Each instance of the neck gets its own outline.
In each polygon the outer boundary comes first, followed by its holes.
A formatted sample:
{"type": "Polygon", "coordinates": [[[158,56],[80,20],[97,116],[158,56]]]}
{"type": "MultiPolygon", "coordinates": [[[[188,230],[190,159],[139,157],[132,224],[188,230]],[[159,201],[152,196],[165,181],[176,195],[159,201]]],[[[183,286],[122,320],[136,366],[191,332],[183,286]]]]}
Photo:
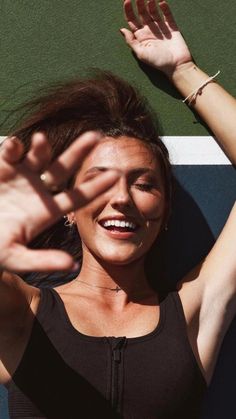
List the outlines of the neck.
{"type": "Polygon", "coordinates": [[[99,260],[85,251],[83,255],[83,261],[81,270],[79,275],[76,279],[78,284],[84,288],[86,293],[92,293],[96,295],[104,301],[115,301],[122,305],[125,305],[132,301],[136,301],[154,294],[154,293],[147,280],[144,269],[144,258],[135,261],[125,265],[116,265],[99,260]],[[119,292],[112,291],[110,290],[119,287],[119,292]]]}

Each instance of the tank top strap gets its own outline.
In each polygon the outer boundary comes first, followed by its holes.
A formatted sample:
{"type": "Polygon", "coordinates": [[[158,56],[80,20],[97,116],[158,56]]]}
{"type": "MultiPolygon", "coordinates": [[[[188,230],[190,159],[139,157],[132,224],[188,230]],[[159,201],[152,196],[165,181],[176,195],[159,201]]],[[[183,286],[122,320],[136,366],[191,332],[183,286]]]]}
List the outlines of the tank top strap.
{"type": "Polygon", "coordinates": [[[166,327],[169,332],[172,328],[172,332],[176,334],[176,335],[180,333],[185,336],[188,341],[187,332],[187,324],[181,300],[177,290],[172,291],[167,294],[166,298],[166,327]]]}
{"type": "Polygon", "coordinates": [[[58,309],[59,311],[58,303],[56,297],[56,292],[54,292],[52,288],[47,287],[44,287],[40,288],[40,300],[36,316],[39,322],[42,324],[50,322],[53,322],[55,316],[58,316],[58,309]]]}
{"type": "Polygon", "coordinates": [[[167,297],[166,306],[166,324],[167,322],[166,329],[168,332],[169,336],[173,336],[177,339],[181,339],[183,347],[186,352],[186,356],[188,354],[194,366],[197,371],[197,373],[200,377],[201,382],[206,386],[206,381],[199,366],[193,351],[188,335],[188,327],[181,299],[178,292],[176,290],[169,293],[167,297]]]}
{"type": "Polygon", "coordinates": [[[170,300],[172,305],[172,309],[175,310],[178,316],[178,321],[182,328],[185,329],[186,329],[187,325],[183,307],[182,302],[180,298],[179,294],[177,290],[173,291],[169,294],[169,300],[170,300]]]}

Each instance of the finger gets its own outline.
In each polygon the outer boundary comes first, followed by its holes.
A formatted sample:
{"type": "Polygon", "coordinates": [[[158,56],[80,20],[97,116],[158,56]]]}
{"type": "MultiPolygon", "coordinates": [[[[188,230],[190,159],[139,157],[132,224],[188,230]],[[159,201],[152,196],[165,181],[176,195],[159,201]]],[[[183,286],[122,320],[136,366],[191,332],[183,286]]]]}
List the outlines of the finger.
{"type": "Polygon", "coordinates": [[[7,162],[10,164],[14,164],[19,162],[21,159],[23,155],[24,149],[23,145],[17,137],[10,137],[5,140],[2,145],[0,149],[1,153],[1,157],[7,162]]]}
{"type": "Polygon", "coordinates": [[[60,210],[62,215],[68,213],[73,210],[78,209],[86,205],[91,201],[112,187],[120,177],[121,173],[115,170],[110,170],[106,172],[98,175],[93,179],[85,182],[78,187],[72,190],[60,193],[55,196],[54,200],[57,206],[60,210]]]}
{"type": "Polygon", "coordinates": [[[65,185],[66,181],[78,170],[87,154],[91,151],[101,138],[101,134],[94,132],[86,132],[74,141],[67,150],[62,153],[52,164],[51,166],[44,174],[47,179],[47,185],[50,186],[50,184],[53,186],[65,185]]]}
{"type": "Polygon", "coordinates": [[[135,32],[136,31],[142,27],[141,23],[137,17],[136,16],[134,12],[131,0],[125,0],[123,5],[124,9],[124,14],[131,31],[135,32]]]}
{"type": "Polygon", "coordinates": [[[178,26],[176,22],[169,6],[166,1],[165,1],[158,2],[163,14],[164,20],[171,30],[178,31],[178,26]]]}
{"type": "Polygon", "coordinates": [[[162,20],[161,16],[159,12],[156,4],[156,0],[149,0],[147,4],[147,8],[148,10],[150,15],[155,22],[160,23],[162,20]]]}
{"type": "Polygon", "coordinates": [[[120,30],[121,34],[125,37],[125,40],[128,45],[135,51],[136,51],[136,47],[138,47],[139,43],[133,33],[127,29],[123,28],[121,29],[120,30]]]}
{"type": "Polygon", "coordinates": [[[39,172],[43,171],[47,166],[49,163],[51,159],[51,148],[48,142],[44,133],[38,132],[33,134],[31,141],[31,147],[25,159],[25,163],[29,169],[34,171],[39,172]]]}
{"type": "Polygon", "coordinates": [[[36,271],[40,272],[63,271],[72,270],[76,268],[76,264],[71,256],[65,252],[58,250],[35,250],[29,249],[21,245],[14,246],[14,250],[7,259],[6,264],[6,269],[15,273],[36,271]]]}
{"type": "Polygon", "coordinates": [[[147,4],[147,9],[148,7],[149,12],[153,19],[160,32],[161,33],[166,36],[169,36],[170,34],[170,29],[168,25],[167,25],[163,15],[160,14],[156,3],[156,0],[149,0],[147,4]]]}
{"type": "Polygon", "coordinates": [[[143,24],[143,25],[148,24],[151,22],[153,22],[153,19],[149,13],[146,6],[145,1],[146,0],[136,0],[136,3],[139,16],[140,20],[143,24]]]}

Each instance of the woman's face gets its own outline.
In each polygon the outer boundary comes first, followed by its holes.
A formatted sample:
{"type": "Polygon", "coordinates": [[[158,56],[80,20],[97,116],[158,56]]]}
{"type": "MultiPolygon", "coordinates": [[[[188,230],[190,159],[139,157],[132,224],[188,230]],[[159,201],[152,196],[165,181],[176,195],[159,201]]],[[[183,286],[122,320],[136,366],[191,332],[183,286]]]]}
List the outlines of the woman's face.
{"type": "Polygon", "coordinates": [[[141,140],[124,136],[115,139],[107,136],[102,140],[84,161],[76,180],[76,185],[97,175],[102,171],[112,168],[122,171],[122,176],[115,185],[100,198],[74,213],[82,243],[83,253],[88,252],[107,263],[122,265],[135,261],[146,254],[159,233],[162,224],[165,207],[164,187],[161,175],[160,165],[152,151],[141,140]]]}

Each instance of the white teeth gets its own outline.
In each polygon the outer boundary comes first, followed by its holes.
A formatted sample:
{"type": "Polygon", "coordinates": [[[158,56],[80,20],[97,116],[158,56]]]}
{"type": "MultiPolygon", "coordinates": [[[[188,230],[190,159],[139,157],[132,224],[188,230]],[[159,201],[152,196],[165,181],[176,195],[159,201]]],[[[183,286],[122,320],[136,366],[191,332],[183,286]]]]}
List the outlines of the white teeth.
{"type": "Polygon", "coordinates": [[[136,224],[132,222],[121,220],[107,220],[101,223],[105,227],[113,226],[125,228],[126,227],[133,229],[137,228],[136,227],[136,224]]]}

